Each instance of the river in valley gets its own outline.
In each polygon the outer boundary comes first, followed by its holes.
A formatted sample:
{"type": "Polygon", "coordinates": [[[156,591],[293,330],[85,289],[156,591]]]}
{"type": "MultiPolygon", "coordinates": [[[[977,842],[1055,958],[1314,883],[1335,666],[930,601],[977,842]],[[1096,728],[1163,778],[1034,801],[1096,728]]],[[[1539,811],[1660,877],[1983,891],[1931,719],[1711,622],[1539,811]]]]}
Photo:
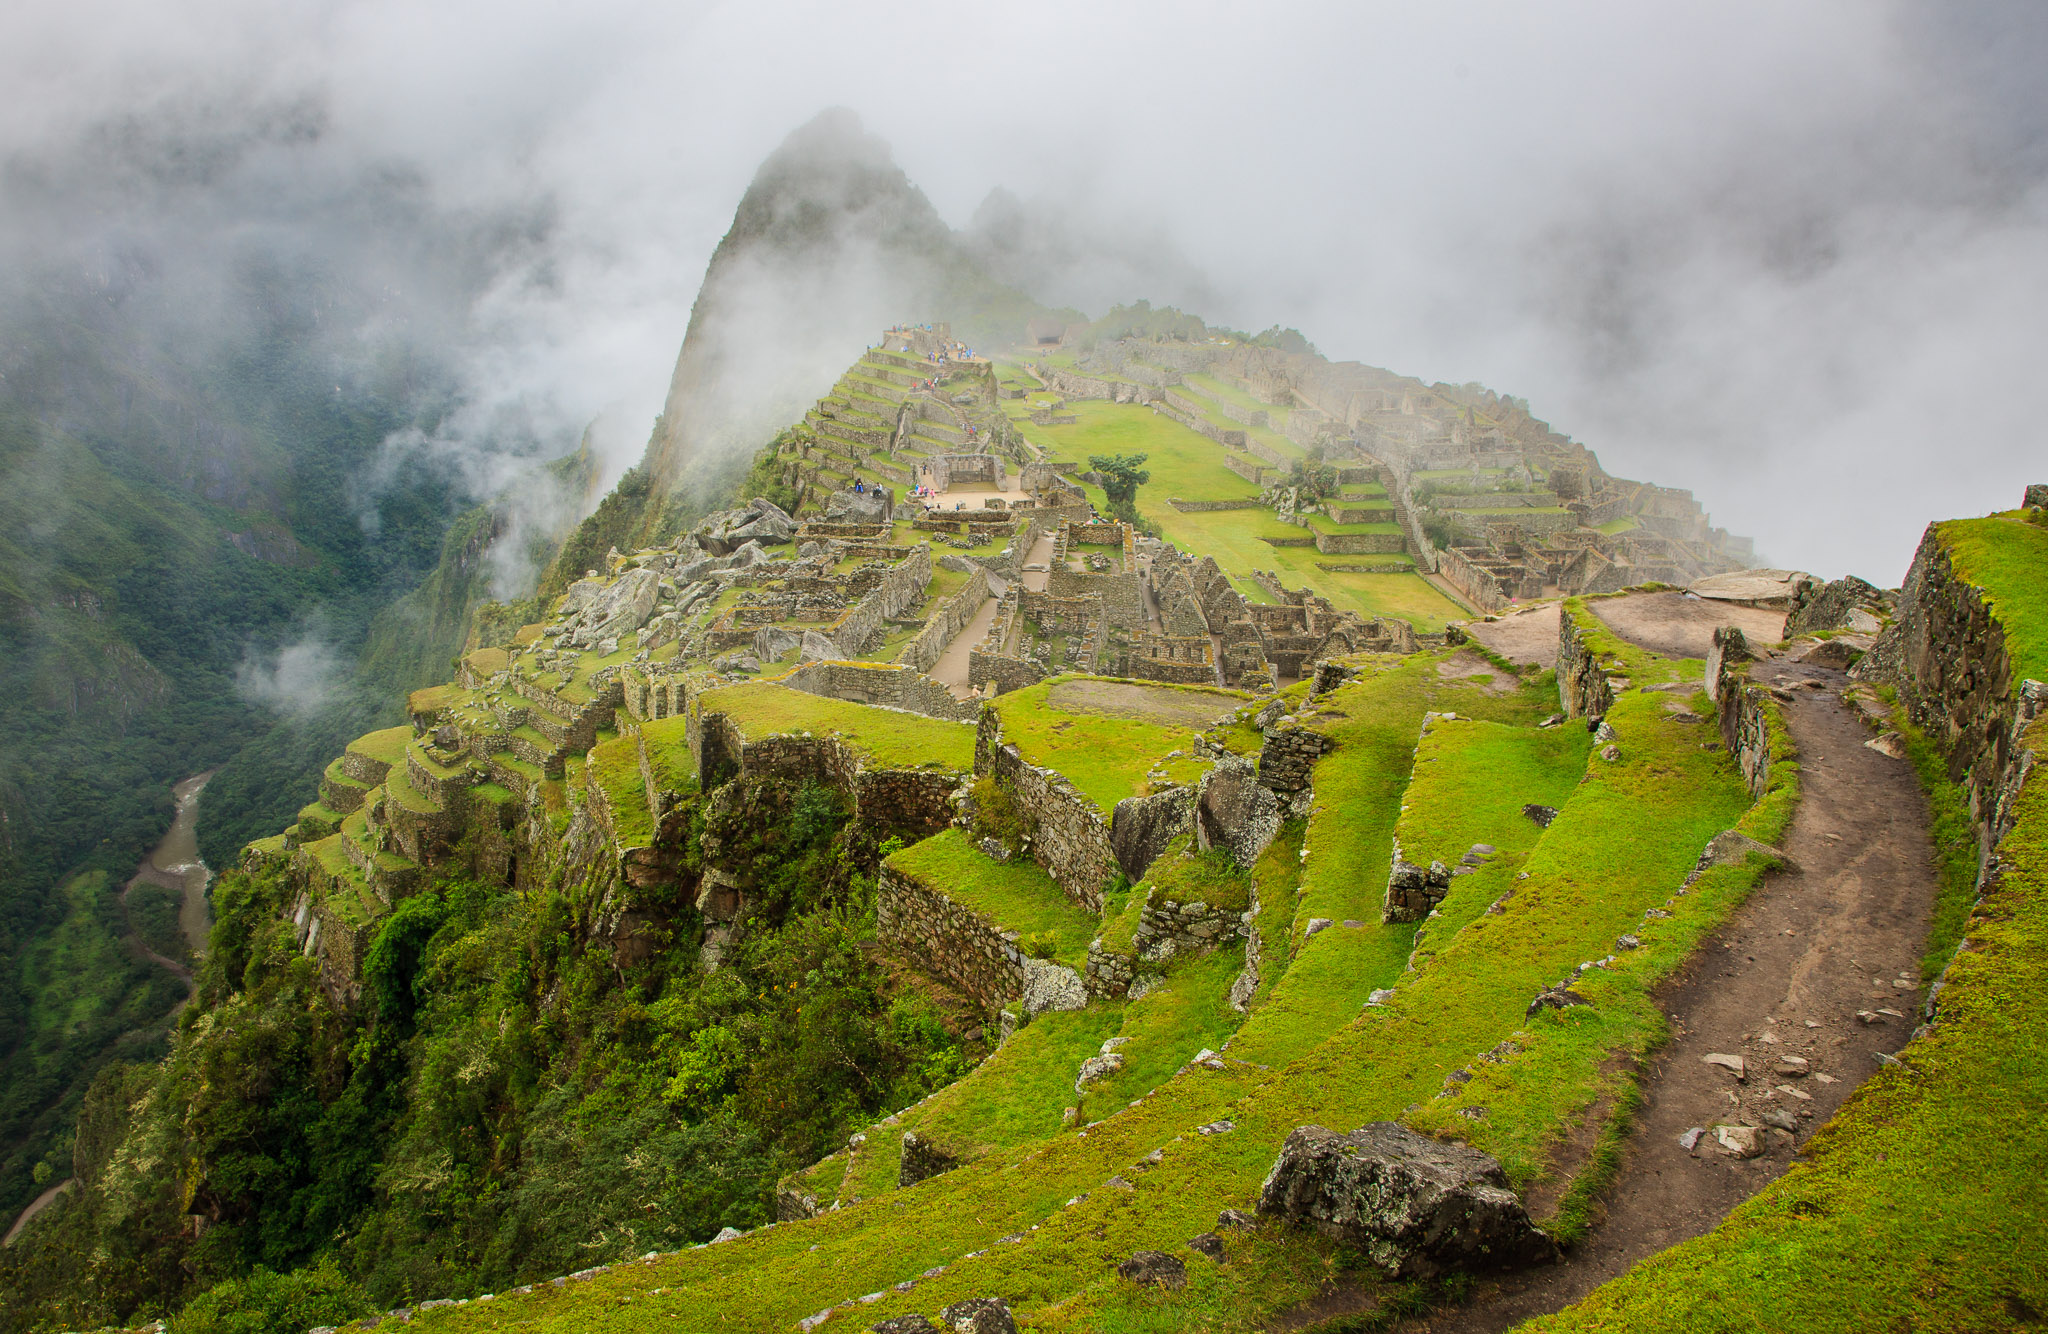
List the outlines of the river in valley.
{"type": "MultiPolygon", "coordinates": [[[[197,806],[200,793],[213,774],[213,770],[184,779],[172,788],[177,807],[173,824],[124,887],[124,895],[145,882],[180,891],[179,929],[195,962],[205,948],[211,923],[210,908],[206,893],[212,876],[199,854],[196,837],[197,806]]],[[[138,940],[137,947],[190,982],[191,968],[157,953],[138,940]]]]}

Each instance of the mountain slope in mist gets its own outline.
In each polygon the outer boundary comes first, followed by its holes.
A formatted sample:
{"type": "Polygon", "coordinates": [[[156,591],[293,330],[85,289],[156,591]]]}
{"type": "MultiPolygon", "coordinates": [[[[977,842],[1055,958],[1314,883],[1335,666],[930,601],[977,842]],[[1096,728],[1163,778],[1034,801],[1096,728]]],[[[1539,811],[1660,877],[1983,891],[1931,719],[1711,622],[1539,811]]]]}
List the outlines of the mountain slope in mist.
{"type": "Polygon", "coordinates": [[[774,431],[799,416],[878,330],[900,321],[949,320],[966,340],[1018,333],[1041,306],[993,278],[893,160],[889,148],[848,110],[832,108],[793,132],[761,165],[709,264],[645,461],[655,499],[678,493],[688,502],[708,500],[774,431]]]}

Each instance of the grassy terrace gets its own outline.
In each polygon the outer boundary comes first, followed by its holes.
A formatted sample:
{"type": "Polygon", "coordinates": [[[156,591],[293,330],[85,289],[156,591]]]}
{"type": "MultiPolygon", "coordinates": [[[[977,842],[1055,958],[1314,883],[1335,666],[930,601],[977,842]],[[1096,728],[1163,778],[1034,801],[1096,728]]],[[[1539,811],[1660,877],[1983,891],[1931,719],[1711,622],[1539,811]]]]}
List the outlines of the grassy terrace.
{"type": "MultiPolygon", "coordinates": [[[[1295,954],[1286,977],[1274,984],[1271,1002],[1246,1025],[1232,1052],[1269,1065],[1296,1059],[1356,1015],[1372,991],[1394,985],[1414,947],[1415,924],[1383,924],[1381,914],[1394,830],[1401,817],[1424,713],[1451,712],[1527,728],[1555,705],[1547,675],[1509,694],[1497,696],[1470,678],[1444,678],[1434,657],[1378,659],[1363,676],[1328,693],[1303,720],[1336,744],[1315,769],[1317,803],[1306,829],[1289,935],[1295,954]],[[1339,924],[1306,938],[1306,925],[1316,917],[1339,924]]],[[[1288,695],[1299,702],[1306,693],[1298,686],[1288,695]]]]}
{"type": "MultiPolygon", "coordinates": [[[[1003,1295],[1039,1329],[1254,1328],[1317,1292],[1333,1270],[1335,1247],[1311,1234],[1273,1228],[1231,1236],[1229,1265],[1191,1264],[1184,1292],[1144,1291],[1114,1279],[1113,1266],[1139,1248],[1179,1251],[1185,1239],[1212,1226],[1219,1206],[1249,1206],[1283,1137],[1301,1123],[1343,1126],[1402,1116],[1431,1129],[1454,1127],[1502,1159],[1522,1186],[1544,1172],[1550,1147],[1610,1084],[1610,1055],[1642,1051],[1662,1030],[1649,992],[1741,898],[1758,874],[1755,867],[1715,868],[1684,897],[1671,897],[1708,837],[1742,817],[1749,798],[1727,757],[1699,749],[1696,729],[1668,721],[1658,696],[1630,695],[1610,714],[1626,757],[1619,764],[1593,763],[1524,865],[1531,873],[1504,914],[1448,940],[1430,967],[1403,979],[1393,1003],[1362,1013],[1354,1006],[1293,1060],[1227,1061],[1222,1072],[1189,1066],[1082,1132],[1046,1133],[904,1191],[889,1191],[812,1220],[486,1305],[421,1312],[417,1329],[648,1330],[688,1326],[772,1330],[867,1293],[882,1297],[844,1312],[828,1327],[855,1330],[908,1311],[929,1314],[964,1296],[1003,1295]],[[1578,984],[1593,1004],[1526,1022],[1527,1000],[1623,930],[1638,930],[1645,947],[1578,984]],[[1447,1074],[1512,1035],[1526,1050],[1506,1065],[1478,1067],[1466,1093],[1438,1100],[1447,1074]],[[1227,1114],[1236,1130],[1203,1137],[1192,1130],[1227,1114]],[[1669,900],[1674,916],[1643,925],[1641,912],[1669,900]],[[1467,1102],[1485,1102],[1485,1120],[1457,1116],[1467,1102]]],[[[1390,670],[1336,692],[1333,731],[1374,713],[1393,746],[1412,747],[1414,734],[1368,700],[1369,693],[1478,694],[1468,686],[1390,670]]],[[[1317,935],[1230,1044],[1235,1059],[1337,929],[1317,935]]],[[[1108,1033],[1092,1028],[1030,1067],[1050,1085],[1108,1033]]],[[[1741,827],[1771,838],[1783,804],[1767,797],[1741,827]]],[[[1325,815],[1338,804],[1323,785],[1343,747],[1324,760],[1317,787],[1325,815]]],[[[1261,869],[1261,886],[1284,891],[1285,875],[1261,869]]],[[[1638,681],[1667,666],[1635,657],[1638,681]]],[[[1088,1115],[1104,1116],[1110,1098],[1088,1095],[1088,1115]]],[[[1370,741],[1353,733],[1354,756],[1370,741]]]]}
{"type": "MultiPolygon", "coordinates": [[[[993,705],[1001,715],[1003,740],[1015,744],[1025,761],[1058,770],[1107,817],[1119,800],[1149,790],[1148,772],[1158,764],[1173,782],[1191,783],[1206,766],[1192,757],[1197,726],[1162,724],[1111,712],[1080,711],[1055,705],[1050,696],[1065,676],[998,696],[993,705]],[[1175,749],[1184,752],[1182,759],[1166,759],[1175,749]]],[[[1228,711],[1242,697],[1214,691],[1218,715],[1228,711]]]]}
{"type": "Polygon", "coordinates": [[[2048,680],[2048,529],[2010,514],[1977,519],[1943,522],[1936,527],[1940,539],[1948,550],[1956,573],[1982,590],[2004,632],[2016,679],[2048,680]]]}
{"type": "Polygon", "coordinates": [[[412,729],[408,726],[399,726],[363,735],[350,742],[346,748],[350,751],[398,767],[403,767],[406,748],[412,737],[412,729]]]}
{"type": "Polygon", "coordinates": [[[1579,725],[1541,730],[1460,717],[1455,720],[1437,719],[1421,741],[1396,832],[1406,859],[1420,866],[1437,859],[1455,868],[1475,843],[1491,844],[1498,853],[1471,873],[1454,876],[1438,917],[1424,924],[1418,934],[1422,957],[1473,921],[1508,888],[1543,830],[1521,812],[1526,803],[1562,808],[1584,773],[1593,738],[1579,725]]]}
{"type": "Polygon", "coordinates": [[[721,713],[731,718],[750,741],[778,734],[806,732],[821,736],[834,736],[863,755],[876,768],[936,767],[964,771],[972,768],[974,726],[807,694],[770,682],[737,685],[707,692],[701,698],[704,711],[721,713]]]}
{"type": "Polygon", "coordinates": [[[1050,947],[1050,958],[1078,970],[1085,962],[1088,945],[1099,929],[1099,919],[1076,905],[1036,863],[1020,857],[1001,864],[979,852],[960,829],[949,829],[893,855],[886,863],[892,870],[963,905],[1005,929],[1017,931],[1023,944],[1040,940],[1050,947]]]}
{"type": "Polygon", "coordinates": [[[638,734],[658,789],[679,793],[695,786],[699,780],[694,759],[687,740],[687,718],[676,716],[641,723],[638,734]]]}
{"type": "MultiPolygon", "coordinates": [[[[2029,1328],[2048,1307],[2048,1221],[2038,1186],[2048,1175],[2048,1146],[2037,1131],[2048,1091],[2048,780],[2037,766],[2019,797],[2016,826],[1999,848],[2003,875],[1968,923],[1969,948],[1954,956],[1939,997],[1938,1024],[1863,1084],[1784,1176],[1740,1206],[1713,1232],[1651,1258],[1562,1313],[1530,1326],[1545,1331],[1608,1331],[1649,1329],[1966,1330],[2029,1328]]],[[[2007,517],[1939,524],[1957,572],[1983,590],[2005,631],[2017,675],[2048,674],[2047,534],[2007,517]]],[[[1974,841],[1967,827],[1936,825],[1937,850],[1974,865],[1974,841]]],[[[1938,810],[1963,807],[1938,760],[1920,765],[1938,810]]],[[[2037,754],[2048,752],[2048,719],[2040,719],[2024,740],[2037,754]]]]}
{"type": "Polygon", "coordinates": [[[632,736],[601,740],[591,751],[585,780],[601,787],[612,815],[614,838],[620,847],[647,847],[654,843],[653,821],[647,803],[646,788],[640,771],[638,745],[632,736]]]}
{"type": "MultiPolygon", "coordinates": [[[[1368,616],[1397,616],[1428,632],[1467,614],[1429,583],[1413,573],[1373,574],[1321,570],[1317,562],[1350,563],[1403,558],[1326,556],[1310,547],[1274,547],[1261,539],[1309,537],[1309,529],[1282,524],[1269,511],[1251,510],[1182,513],[1166,503],[1169,499],[1206,500],[1253,498],[1258,488],[1222,464],[1227,451],[1215,442],[1146,407],[1079,400],[1068,406],[1079,420],[1072,426],[1042,427],[1020,419],[1016,427],[1055,458],[1082,462],[1091,454],[1145,452],[1152,481],[1139,490],[1138,510],[1164,537],[1189,553],[1213,555],[1227,571],[1274,570],[1288,586],[1306,586],[1335,603],[1368,616]]],[[[1399,531],[1389,525],[1335,525],[1324,521],[1325,532],[1399,531]]],[[[1271,600],[1247,580],[1235,585],[1255,601],[1271,600]]],[[[1098,508],[1108,503],[1100,488],[1083,486],[1098,508]]]]}

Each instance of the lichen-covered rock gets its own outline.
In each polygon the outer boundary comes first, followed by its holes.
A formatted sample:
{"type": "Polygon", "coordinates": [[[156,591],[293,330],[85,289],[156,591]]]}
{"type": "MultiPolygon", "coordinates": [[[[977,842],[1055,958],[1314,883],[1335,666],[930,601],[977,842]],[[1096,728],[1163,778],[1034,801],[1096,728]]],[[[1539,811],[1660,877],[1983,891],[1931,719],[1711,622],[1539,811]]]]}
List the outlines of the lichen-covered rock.
{"type": "Polygon", "coordinates": [[[972,1298],[947,1306],[940,1314],[942,1325],[958,1334],[1017,1334],[1014,1319],[1005,1302],[997,1298],[972,1298]]]}
{"type": "Polygon", "coordinates": [[[848,656],[830,638],[815,630],[806,630],[803,634],[800,646],[800,661],[843,659],[848,656]]]}
{"type": "Polygon", "coordinates": [[[777,1187],[774,1200],[776,1222],[794,1222],[818,1216],[822,1209],[816,1195],[787,1185],[777,1187]]]}
{"type": "Polygon", "coordinates": [[[1849,628],[1850,613],[1854,610],[1883,606],[1883,594],[1874,586],[1854,575],[1823,584],[1813,580],[1801,585],[1794,595],[1792,610],[1786,621],[1785,636],[1789,638],[1831,630],[1849,628]]]}
{"type": "Polygon", "coordinates": [[[931,1334],[939,1329],[926,1317],[920,1314],[907,1314],[888,1319],[869,1327],[872,1334],[931,1334]]]}
{"type": "Polygon", "coordinates": [[[1393,1277],[1426,1276],[1449,1268],[1499,1269],[1555,1260],[1555,1243],[1532,1224],[1496,1159],[1464,1145],[1439,1143],[1390,1122],[1374,1122],[1346,1136],[1315,1125],[1291,1132],[1262,1189],[1258,1212],[1296,1220],[1366,1253],[1393,1277]]]}
{"type": "Polygon", "coordinates": [[[1195,795],[1186,788],[1172,788],[1148,796],[1123,798],[1114,807],[1109,835],[1110,845],[1120,868],[1133,883],[1142,880],[1147,870],[1171,842],[1187,829],[1195,795]]]}
{"type": "Polygon", "coordinates": [[[1117,1267],[1119,1277],[1140,1285],[1176,1289],[1184,1288],[1186,1284],[1186,1265],[1179,1257],[1155,1250],[1138,1251],[1117,1267]]]}
{"type": "Polygon", "coordinates": [[[1225,849],[1238,866],[1249,869],[1276,835],[1282,823],[1275,794],[1260,783],[1258,772],[1250,761],[1233,755],[1217,762],[1201,780],[1195,796],[1195,827],[1198,844],[1204,849],[1219,847],[1225,849]]]}
{"type": "Polygon", "coordinates": [[[878,487],[858,493],[847,490],[833,492],[827,502],[826,521],[832,523],[882,523],[890,521],[894,510],[893,498],[887,489],[878,487]]]}
{"type": "Polygon", "coordinates": [[[1071,968],[1039,959],[1024,958],[1021,963],[1024,974],[1024,982],[1021,1003],[1026,1014],[1033,1017],[1046,1011],[1083,1009],[1088,1001],[1087,987],[1081,975],[1071,968]]]}

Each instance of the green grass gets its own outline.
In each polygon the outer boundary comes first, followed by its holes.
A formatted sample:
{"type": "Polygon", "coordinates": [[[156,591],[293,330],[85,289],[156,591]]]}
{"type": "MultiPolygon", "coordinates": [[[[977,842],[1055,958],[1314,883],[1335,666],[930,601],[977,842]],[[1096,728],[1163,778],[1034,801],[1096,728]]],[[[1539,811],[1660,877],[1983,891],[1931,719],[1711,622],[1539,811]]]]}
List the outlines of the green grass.
{"type": "Polygon", "coordinates": [[[1025,940],[1050,937],[1055,961],[1080,970],[1101,920],[1076,905],[1038,864],[1020,856],[1001,864],[984,855],[955,827],[894,854],[885,864],[892,870],[967,907],[1001,927],[1016,931],[1025,940]]]}
{"type": "Polygon", "coordinates": [[[409,810],[423,814],[439,814],[443,809],[442,804],[430,796],[419,791],[412,783],[405,764],[401,762],[392,766],[383,783],[388,800],[409,810]]]}
{"type": "Polygon", "coordinates": [[[1190,836],[1184,835],[1167,847],[1148,870],[1143,884],[1155,887],[1162,898],[1181,903],[1204,902],[1212,907],[1244,909],[1250,905],[1251,875],[1238,867],[1221,848],[1204,851],[1194,848],[1190,836]]]}
{"type": "Polygon", "coordinates": [[[1269,1063],[1297,1058],[1358,1012],[1372,991],[1390,986],[1400,974],[1414,945],[1415,924],[1383,924],[1381,913],[1394,836],[1424,712],[1449,711],[1527,726],[1552,705],[1542,681],[1527,682],[1512,695],[1491,695],[1470,679],[1444,678],[1436,672],[1437,654],[1407,659],[1378,659],[1363,676],[1327,694],[1306,721],[1336,744],[1315,770],[1316,804],[1305,833],[1306,848],[1288,934],[1293,960],[1265,1008],[1247,1025],[1233,1050],[1269,1063]],[[1339,923],[1309,939],[1304,934],[1313,917],[1339,923]]]}
{"type": "Polygon", "coordinates": [[[658,790],[679,793],[689,790],[699,782],[694,758],[688,743],[686,717],[677,716],[644,722],[640,725],[639,734],[658,790]]]}
{"type": "Polygon", "coordinates": [[[603,792],[612,817],[615,844],[621,848],[646,847],[654,843],[654,828],[639,763],[637,742],[629,736],[602,741],[592,748],[586,779],[597,784],[603,792]]]}
{"type": "MultiPolygon", "coordinates": [[[[1030,763],[1057,769],[1107,817],[1120,799],[1149,791],[1147,772],[1160,763],[1172,781],[1190,783],[1205,766],[1191,758],[1168,761],[1164,757],[1176,749],[1191,754],[1198,728],[1162,724],[1092,712],[1069,712],[1050,703],[1049,694],[1061,677],[999,696],[994,705],[1002,719],[1003,737],[1030,763]]],[[[1232,700],[1218,696],[1219,714],[1232,700]]]]}
{"type": "Polygon", "coordinates": [[[412,738],[412,729],[408,726],[399,726],[363,735],[349,743],[347,750],[395,766],[402,766],[406,748],[412,738]]]}
{"type": "Polygon", "coordinates": [[[774,735],[804,732],[838,738],[879,769],[935,767],[965,772],[972,768],[974,726],[808,694],[772,683],[738,685],[706,692],[701,697],[703,711],[721,713],[731,718],[750,741],[774,735]]]}
{"type": "Polygon", "coordinates": [[[965,1162],[1045,1140],[1059,1133],[1065,1109],[1076,1102],[1073,1084],[1080,1061],[1097,1053],[1103,1041],[1117,1034],[1123,1022],[1123,1004],[1097,1005],[1076,1011],[1050,1011],[1037,1017],[970,1073],[914,1109],[902,1113],[895,1127],[870,1127],[867,1142],[842,1184],[843,1198],[869,1198],[897,1189],[902,1132],[914,1129],[965,1162]]]}
{"type": "Polygon", "coordinates": [[[1936,525],[1937,535],[1949,552],[1955,573],[1981,590],[2003,631],[2015,678],[2048,681],[2048,528],[2009,515],[1986,518],[1950,521],[1936,525]]]}
{"type": "MultiPolygon", "coordinates": [[[[1108,1276],[1136,1248],[1179,1249],[1186,1238],[1212,1227],[1218,1207],[1249,1205],[1283,1137],[1301,1123],[1351,1126],[1423,1104],[1411,1119],[1433,1128],[1463,1102],[1433,1099],[1448,1073],[1513,1034],[1529,1049],[1509,1065],[1487,1068],[1488,1118],[1454,1123],[1505,1161],[1519,1184],[1541,1175],[1550,1146],[1607,1086],[1601,1071],[1611,1052],[1640,1050],[1662,1032],[1649,992],[1744,895],[1756,868],[1717,867],[1683,897],[1671,897],[1706,839],[1741,816],[1749,797],[1727,756],[1699,750],[1696,729],[1667,721],[1658,696],[1631,695],[1612,712],[1627,760],[1594,766],[1526,864],[1532,872],[1507,913],[1446,943],[1433,965],[1405,980],[1394,1004],[1360,1015],[1354,1007],[1292,1064],[1246,1062],[1248,1036],[1334,933],[1318,935],[1232,1042],[1224,1071],[1190,1067],[1087,1131],[1035,1138],[899,1193],[892,1190],[819,1218],[521,1298],[419,1315],[421,1329],[499,1326],[541,1330],[666,1328],[680,1316],[696,1325],[769,1330],[869,1292],[885,1294],[844,1321],[852,1329],[912,1310],[928,1314],[964,1296],[1002,1295],[1042,1328],[1115,1329],[1261,1325],[1330,1278],[1336,1250],[1314,1236],[1272,1229],[1231,1240],[1233,1264],[1219,1271],[1191,1262],[1191,1288],[1178,1296],[1141,1292],[1108,1276]],[[1579,985],[1595,1003],[1523,1028],[1526,1000],[1624,929],[1646,930],[1645,948],[1579,985]],[[899,1295],[888,1288],[941,1263],[946,1272],[899,1295]],[[1235,1132],[1201,1137],[1192,1129],[1227,1113],[1235,1132]],[[1643,928],[1641,911],[1669,899],[1675,915],[1643,928]],[[1018,1244],[992,1244],[1008,1233],[1026,1233],[1018,1244]],[[1105,1184],[1116,1172],[1131,1189],[1105,1184]]],[[[1478,689],[1414,673],[1388,686],[1379,690],[1413,696],[1408,720],[1431,694],[1468,700],[1478,689]]],[[[1374,722],[1361,685],[1332,692],[1345,718],[1322,720],[1332,729],[1374,722]]],[[[1381,716],[1400,770],[1414,732],[1381,716]]],[[[1342,748],[1318,769],[1318,805],[1331,812],[1330,767],[1342,748]]],[[[1038,1067],[1050,1095],[1072,1074],[1049,1060],[1038,1067]]],[[[1353,767],[1370,741],[1352,731],[1353,767]]],[[[1192,982],[1184,1003],[1200,1014],[1192,982]]],[[[1396,810],[1379,817],[1387,838],[1396,810]]]]}
{"type": "Polygon", "coordinates": [[[1640,526],[1640,520],[1634,516],[1624,516],[1597,526],[1597,531],[1607,535],[1616,535],[1633,530],[1640,526]]]}
{"type": "Polygon", "coordinates": [[[1521,812],[1525,803],[1562,807],[1583,776],[1593,740],[1581,725],[1539,730],[1526,725],[1513,726],[1462,717],[1436,720],[1421,741],[1396,832],[1406,860],[1422,867],[1437,859],[1454,868],[1475,843],[1492,844],[1498,853],[1470,874],[1455,875],[1437,914],[1418,931],[1419,953],[1423,955],[1474,920],[1507,889],[1543,830],[1521,812]]]}

